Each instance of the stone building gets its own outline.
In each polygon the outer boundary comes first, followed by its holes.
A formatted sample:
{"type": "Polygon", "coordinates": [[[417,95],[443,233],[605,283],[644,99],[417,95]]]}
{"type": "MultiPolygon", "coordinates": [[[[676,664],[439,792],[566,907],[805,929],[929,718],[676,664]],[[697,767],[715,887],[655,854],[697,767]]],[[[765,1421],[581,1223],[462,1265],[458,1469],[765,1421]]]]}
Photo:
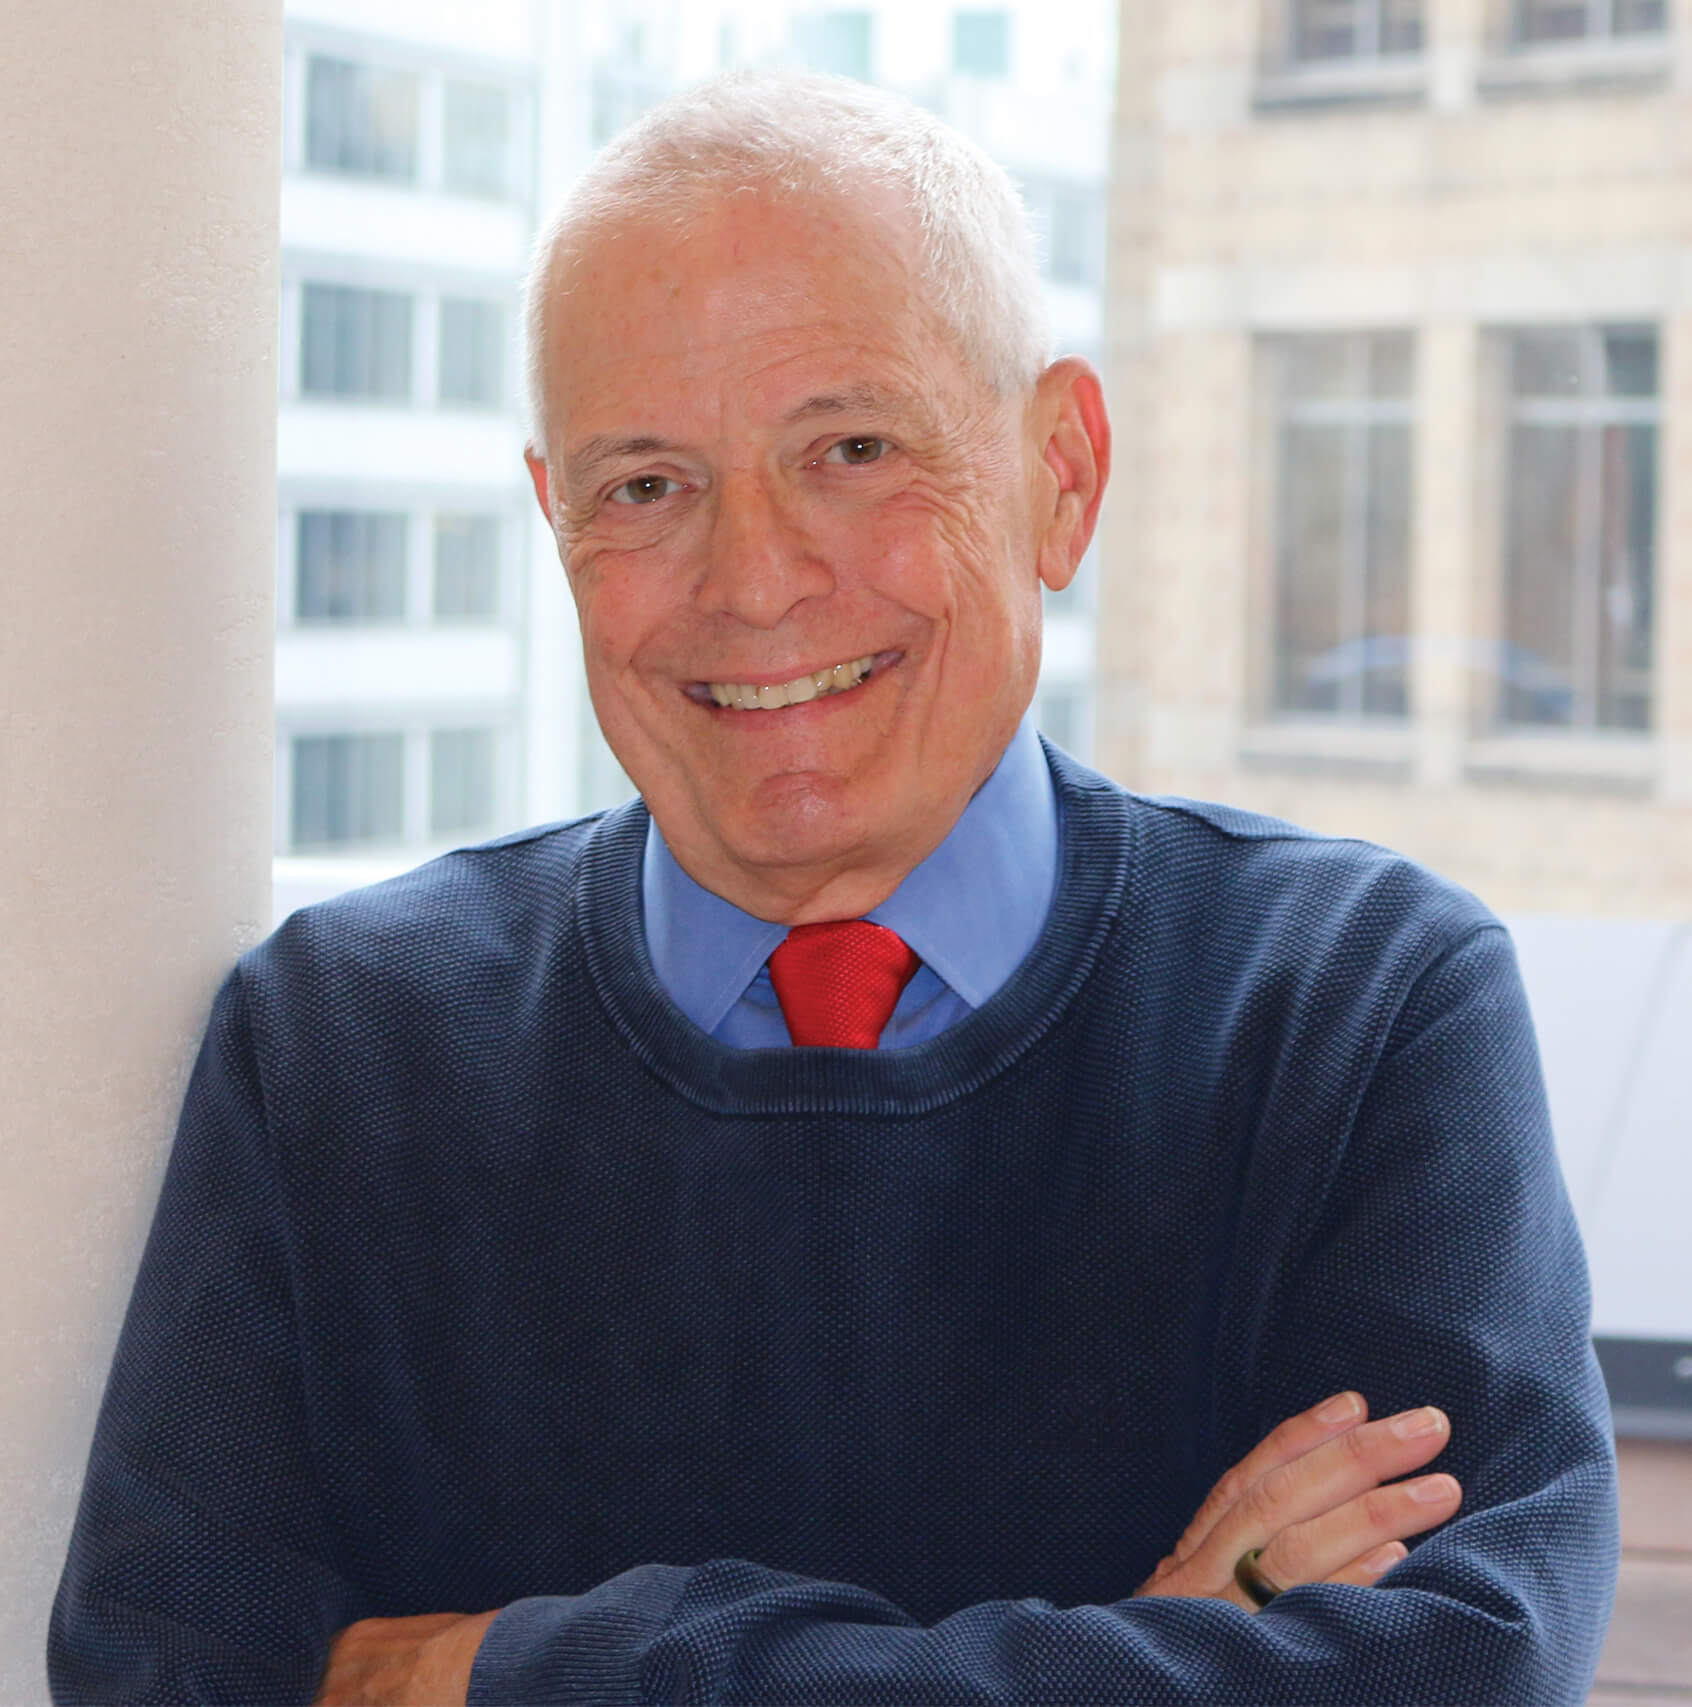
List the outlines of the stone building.
{"type": "Polygon", "coordinates": [[[1210,0],[1185,7],[1123,0],[1106,352],[1120,445],[1100,596],[1096,757],[1138,789],[1221,799],[1401,848],[1473,888],[1501,912],[1692,916],[1692,8],[1688,0],[1210,0]]]}

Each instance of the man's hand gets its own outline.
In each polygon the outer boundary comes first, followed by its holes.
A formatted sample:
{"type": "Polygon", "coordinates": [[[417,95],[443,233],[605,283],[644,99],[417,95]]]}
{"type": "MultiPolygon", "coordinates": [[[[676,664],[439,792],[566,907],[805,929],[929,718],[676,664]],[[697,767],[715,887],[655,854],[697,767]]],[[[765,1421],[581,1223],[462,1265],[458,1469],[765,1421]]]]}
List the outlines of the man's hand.
{"type": "Polygon", "coordinates": [[[1283,1423],[1217,1483],[1175,1548],[1136,1594],[1225,1598],[1252,1612],[1257,1608],[1234,1580],[1234,1564],[1247,1549],[1260,1549],[1259,1572],[1278,1589],[1317,1581],[1369,1586],[1408,1553],[1401,1540],[1445,1522],[1461,1504],[1461,1487],[1451,1475],[1438,1474],[1382,1485],[1419,1468],[1445,1447],[1450,1425],[1442,1412],[1430,1407],[1369,1424],[1361,1395],[1347,1392],[1283,1423]]]}
{"type": "Polygon", "coordinates": [[[397,1618],[371,1618],[350,1625],[336,1635],[313,1707],[464,1707],[472,1665],[486,1631],[498,1610],[475,1615],[437,1614],[397,1618]]]}

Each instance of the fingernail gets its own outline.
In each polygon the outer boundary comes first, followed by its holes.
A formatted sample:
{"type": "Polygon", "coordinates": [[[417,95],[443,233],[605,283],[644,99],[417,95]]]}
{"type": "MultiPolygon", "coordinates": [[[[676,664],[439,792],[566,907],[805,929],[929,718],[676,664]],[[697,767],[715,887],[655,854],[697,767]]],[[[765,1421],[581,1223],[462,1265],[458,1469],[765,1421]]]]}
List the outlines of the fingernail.
{"type": "Polygon", "coordinates": [[[1444,1423],[1443,1413],[1432,1407],[1424,1407],[1392,1418],[1391,1427],[1394,1434],[1405,1439],[1427,1436],[1439,1431],[1444,1423]]]}
{"type": "Polygon", "coordinates": [[[1408,1550],[1401,1543],[1393,1542],[1384,1545],[1364,1560],[1362,1567],[1365,1572],[1372,1575],[1381,1575],[1408,1555],[1408,1550]]]}
{"type": "Polygon", "coordinates": [[[1358,1393],[1347,1391],[1325,1402],[1316,1412],[1317,1420],[1325,1424],[1335,1424],[1353,1419],[1361,1413],[1362,1405],[1358,1393]]]}
{"type": "Polygon", "coordinates": [[[1427,1503],[1448,1502],[1458,1491],[1455,1479],[1444,1475],[1436,1475],[1407,1484],[1412,1499],[1427,1503]]]}

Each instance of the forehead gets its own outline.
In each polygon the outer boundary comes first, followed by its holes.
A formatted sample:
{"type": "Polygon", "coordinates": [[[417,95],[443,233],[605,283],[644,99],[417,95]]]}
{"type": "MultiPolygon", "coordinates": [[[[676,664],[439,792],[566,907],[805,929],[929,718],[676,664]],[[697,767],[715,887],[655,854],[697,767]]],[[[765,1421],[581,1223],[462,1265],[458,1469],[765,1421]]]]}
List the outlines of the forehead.
{"type": "Polygon", "coordinates": [[[648,215],[590,235],[568,259],[548,316],[544,369],[549,415],[574,439],[607,416],[660,406],[670,415],[689,406],[775,408],[804,388],[877,385],[886,391],[941,383],[957,362],[923,293],[911,217],[885,196],[813,197],[743,193],[718,199],[680,223],[648,215]]]}

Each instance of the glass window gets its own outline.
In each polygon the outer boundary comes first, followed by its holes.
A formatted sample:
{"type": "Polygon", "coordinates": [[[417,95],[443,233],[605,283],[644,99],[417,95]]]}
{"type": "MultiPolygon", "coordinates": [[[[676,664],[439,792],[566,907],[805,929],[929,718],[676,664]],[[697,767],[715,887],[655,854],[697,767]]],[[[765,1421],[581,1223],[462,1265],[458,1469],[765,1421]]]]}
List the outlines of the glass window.
{"type": "Polygon", "coordinates": [[[440,314],[439,395],[442,403],[497,409],[504,404],[505,313],[500,303],[472,300],[443,299],[440,314]]]}
{"type": "Polygon", "coordinates": [[[459,194],[496,199],[506,196],[510,189],[511,94],[501,87],[448,81],[443,92],[442,180],[445,189],[459,194]]]}
{"type": "Polygon", "coordinates": [[[957,73],[986,78],[1004,78],[1010,74],[1010,18],[1005,11],[964,11],[953,14],[953,68],[957,73]]]}
{"type": "Polygon", "coordinates": [[[1281,713],[1400,718],[1408,714],[1409,545],[1412,478],[1411,408],[1412,349],[1407,333],[1313,335],[1272,341],[1267,352],[1275,389],[1275,556],[1273,706],[1281,713]]]}
{"type": "Polygon", "coordinates": [[[1665,0],[1518,0],[1516,15],[1516,37],[1523,43],[1550,42],[1660,32],[1666,28],[1665,0]]]}
{"type": "Polygon", "coordinates": [[[405,620],[408,517],[402,514],[349,511],[303,511],[298,516],[295,618],[303,623],[396,623],[405,620]]]}
{"type": "Polygon", "coordinates": [[[1582,328],[1519,332],[1509,340],[1510,418],[1499,716],[1505,724],[1643,730],[1650,724],[1658,402],[1656,334],[1639,328],[1582,328]]]}
{"type": "Polygon", "coordinates": [[[301,389],[306,395],[403,401],[411,396],[412,298],[401,293],[313,283],[307,283],[302,292],[301,389]]]}
{"type": "Polygon", "coordinates": [[[495,764],[496,732],[488,728],[436,730],[430,735],[430,829],[436,836],[487,829],[495,820],[495,764]]]}
{"type": "Polygon", "coordinates": [[[436,518],[433,613],[441,621],[493,619],[499,611],[501,528],[498,516],[444,515],[436,518]]]}
{"type": "Polygon", "coordinates": [[[867,11],[829,11],[797,17],[793,22],[802,59],[813,69],[868,81],[871,76],[873,57],[873,15],[867,11]]]}
{"type": "Polygon", "coordinates": [[[301,736],[292,741],[291,844],[295,852],[400,841],[404,826],[404,736],[398,733],[301,736]]]}
{"type": "Polygon", "coordinates": [[[417,173],[418,83],[416,76],[314,55],[308,60],[306,84],[306,160],[313,169],[373,176],[413,182],[417,173]]]}
{"type": "Polygon", "coordinates": [[[1292,59],[1304,62],[1421,52],[1423,44],[1423,0],[1292,0],[1292,59]]]}
{"type": "Polygon", "coordinates": [[[1102,223],[1102,207],[1094,197],[1083,192],[1058,189],[1051,196],[1048,235],[1048,269],[1055,282],[1083,285],[1096,283],[1094,259],[1102,247],[1099,228],[1102,223]]]}

